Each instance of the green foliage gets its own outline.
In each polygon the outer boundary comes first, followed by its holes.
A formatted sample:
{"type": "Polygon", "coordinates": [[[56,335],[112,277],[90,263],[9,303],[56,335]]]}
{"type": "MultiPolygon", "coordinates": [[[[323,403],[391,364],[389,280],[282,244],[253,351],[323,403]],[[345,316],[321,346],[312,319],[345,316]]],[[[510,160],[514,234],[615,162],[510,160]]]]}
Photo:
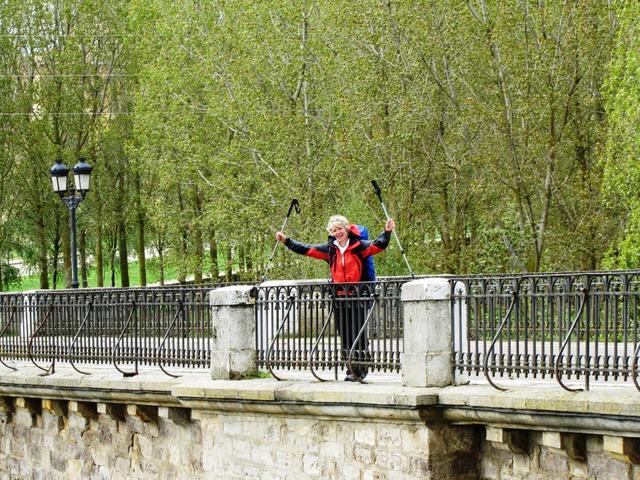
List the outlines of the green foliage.
{"type": "Polygon", "coordinates": [[[20,284],[21,278],[19,270],[11,265],[3,262],[0,266],[0,274],[2,277],[2,284],[5,289],[9,289],[13,286],[20,284]]]}
{"type": "Polygon", "coordinates": [[[640,154],[640,116],[637,106],[640,99],[640,56],[638,52],[640,45],[640,34],[637,23],[637,16],[640,12],[640,8],[634,1],[619,7],[620,25],[617,36],[615,50],[606,87],[606,100],[608,123],[604,165],[604,199],[613,216],[618,219],[619,227],[616,231],[620,236],[606,253],[605,265],[610,268],[640,268],[640,259],[638,245],[640,245],[640,168],[638,161],[640,154]]]}
{"type": "MultiPolygon", "coordinates": [[[[69,271],[67,212],[49,191],[46,171],[57,156],[72,166],[78,154],[86,154],[94,167],[94,187],[79,211],[79,228],[86,233],[88,255],[109,276],[112,260],[147,247],[159,256],[148,265],[150,283],[161,270],[174,268],[175,276],[233,274],[246,278],[261,278],[291,198],[299,198],[303,214],[290,217],[286,233],[309,243],[324,242],[326,217],[338,212],[378,233],[385,220],[369,181],[376,178],[413,268],[418,273],[450,273],[601,268],[603,257],[608,265],[633,265],[639,170],[633,161],[637,156],[637,5],[602,2],[431,1],[397,2],[256,2],[252,0],[193,2],[142,0],[39,2],[3,2],[0,29],[21,34],[0,36],[0,57],[5,68],[20,75],[0,77],[0,105],[3,112],[21,112],[0,127],[0,219],[0,249],[0,254],[24,250],[49,279],[64,255],[64,272],[69,271]]],[[[295,256],[279,246],[269,277],[326,277],[326,265],[295,256]]],[[[381,275],[408,273],[396,244],[376,260],[381,275]]]]}

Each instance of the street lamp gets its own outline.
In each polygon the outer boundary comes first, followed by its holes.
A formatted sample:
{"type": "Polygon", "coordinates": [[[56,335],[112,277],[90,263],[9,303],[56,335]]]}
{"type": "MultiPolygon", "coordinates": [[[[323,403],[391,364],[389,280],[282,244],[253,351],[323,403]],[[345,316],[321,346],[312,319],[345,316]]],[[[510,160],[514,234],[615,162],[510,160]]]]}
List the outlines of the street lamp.
{"type": "Polygon", "coordinates": [[[69,169],[63,164],[61,159],[58,159],[50,171],[54,192],[57,193],[70,210],[70,225],[71,237],[70,245],[71,255],[72,277],[71,288],[78,288],[77,262],[76,245],[76,219],[75,212],[77,207],[85,197],[86,193],[89,192],[92,167],[87,164],[84,158],[80,158],[78,162],[73,168],[74,182],[74,187],[70,187],[68,177],[69,169]]]}

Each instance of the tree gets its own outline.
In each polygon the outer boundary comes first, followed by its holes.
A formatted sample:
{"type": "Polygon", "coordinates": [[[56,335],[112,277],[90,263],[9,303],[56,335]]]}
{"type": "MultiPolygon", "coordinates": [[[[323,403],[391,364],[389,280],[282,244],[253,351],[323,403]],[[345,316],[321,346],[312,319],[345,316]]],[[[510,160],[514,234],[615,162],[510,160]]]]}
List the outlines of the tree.
{"type": "Polygon", "coordinates": [[[619,7],[620,26],[616,40],[616,48],[607,79],[606,98],[608,125],[606,144],[604,152],[604,199],[614,218],[618,219],[620,233],[615,239],[607,253],[605,265],[610,268],[638,268],[640,261],[640,171],[638,164],[640,139],[638,104],[640,97],[640,79],[638,74],[640,66],[640,57],[637,52],[640,42],[637,19],[640,9],[636,3],[628,3],[619,7]]]}

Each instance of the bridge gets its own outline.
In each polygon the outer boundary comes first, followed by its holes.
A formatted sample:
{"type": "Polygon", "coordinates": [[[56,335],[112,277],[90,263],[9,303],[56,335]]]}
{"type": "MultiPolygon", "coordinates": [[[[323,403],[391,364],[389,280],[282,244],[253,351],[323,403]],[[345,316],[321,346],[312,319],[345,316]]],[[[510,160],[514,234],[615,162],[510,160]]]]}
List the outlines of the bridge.
{"type": "Polygon", "coordinates": [[[0,466],[14,478],[29,478],[49,474],[53,478],[146,478],[152,476],[179,478],[554,478],[635,478],[640,468],[640,437],[637,384],[639,271],[459,277],[388,278],[376,283],[342,286],[349,294],[337,295],[336,286],[316,281],[155,289],[107,289],[0,295],[0,402],[4,441],[0,450],[0,466]],[[336,331],[333,310],[348,301],[365,319],[355,335],[367,341],[345,350],[336,331]],[[371,373],[359,382],[342,382],[347,369],[365,368],[371,373]]]}

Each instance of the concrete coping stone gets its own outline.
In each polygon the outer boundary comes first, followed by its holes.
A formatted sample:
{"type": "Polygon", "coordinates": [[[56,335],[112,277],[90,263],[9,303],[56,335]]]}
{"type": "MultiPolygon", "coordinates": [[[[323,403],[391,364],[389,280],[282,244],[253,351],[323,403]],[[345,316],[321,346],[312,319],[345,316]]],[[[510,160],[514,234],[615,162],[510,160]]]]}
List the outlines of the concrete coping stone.
{"type": "Polygon", "coordinates": [[[244,305],[255,304],[255,299],[251,293],[255,287],[251,285],[236,285],[232,286],[221,287],[211,291],[209,297],[211,306],[225,306],[244,305]]]}
{"type": "Polygon", "coordinates": [[[631,385],[604,385],[592,386],[590,391],[569,392],[564,390],[555,382],[537,383],[530,381],[503,381],[500,385],[509,389],[504,392],[499,391],[486,384],[475,384],[450,386],[439,389],[439,404],[444,408],[452,407],[493,408],[547,412],[560,412],[574,414],[592,414],[637,417],[640,421],[640,393],[631,385]]]}
{"type": "Polygon", "coordinates": [[[43,377],[37,368],[24,366],[17,371],[0,368],[0,396],[72,400],[80,402],[99,402],[189,408],[200,410],[251,411],[378,418],[393,416],[397,418],[425,419],[430,415],[444,414],[448,418],[469,422],[509,426],[508,415],[526,415],[528,424],[544,427],[543,417],[564,417],[592,418],[592,430],[599,421],[603,427],[617,421],[617,429],[625,428],[635,436],[640,436],[640,393],[631,385],[596,385],[588,392],[566,392],[552,382],[542,383],[519,381],[501,383],[510,389],[502,393],[485,384],[472,384],[433,388],[404,387],[393,380],[363,385],[349,382],[319,382],[308,379],[296,379],[279,382],[274,379],[211,380],[208,371],[185,371],[180,378],[171,378],[156,369],[141,370],[141,374],[135,377],[124,378],[112,369],[102,368],[88,369],[93,375],[81,375],[67,366],[57,367],[55,374],[43,377]]]}
{"type": "Polygon", "coordinates": [[[350,404],[361,404],[410,408],[436,405],[438,398],[436,390],[402,387],[396,384],[357,384],[346,382],[340,382],[278,381],[274,379],[249,379],[247,380],[225,380],[190,382],[178,385],[172,389],[172,394],[179,398],[188,398],[214,400],[238,400],[303,403],[350,404]]]}
{"type": "Polygon", "coordinates": [[[450,300],[450,286],[447,277],[431,277],[411,281],[406,283],[402,286],[401,301],[427,301],[450,300]]]}

